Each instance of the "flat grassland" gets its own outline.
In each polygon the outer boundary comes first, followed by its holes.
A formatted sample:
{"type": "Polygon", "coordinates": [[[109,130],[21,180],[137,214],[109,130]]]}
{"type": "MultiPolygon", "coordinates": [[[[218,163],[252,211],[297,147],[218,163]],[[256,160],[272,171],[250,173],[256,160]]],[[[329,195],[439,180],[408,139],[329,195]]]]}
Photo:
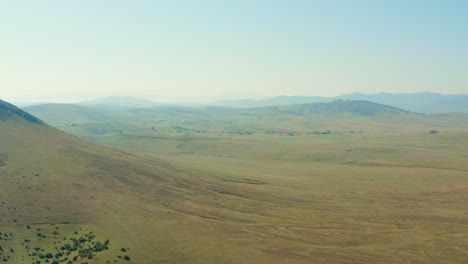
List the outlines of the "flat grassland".
{"type": "Polygon", "coordinates": [[[233,228],[238,235],[249,236],[239,247],[255,248],[271,257],[268,261],[282,263],[362,263],[461,263],[467,260],[468,250],[464,245],[468,240],[468,212],[464,209],[468,198],[468,133],[429,134],[428,132],[392,134],[310,135],[288,136],[190,136],[177,137],[165,136],[148,138],[140,134],[122,136],[116,141],[110,137],[108,142],[129,149],[139,149],[157,156],[176,167],[183,168],[216,184],[215,192],[193,193],[190,198],[175,205],[178,211],[200,216],[233,228]]]}

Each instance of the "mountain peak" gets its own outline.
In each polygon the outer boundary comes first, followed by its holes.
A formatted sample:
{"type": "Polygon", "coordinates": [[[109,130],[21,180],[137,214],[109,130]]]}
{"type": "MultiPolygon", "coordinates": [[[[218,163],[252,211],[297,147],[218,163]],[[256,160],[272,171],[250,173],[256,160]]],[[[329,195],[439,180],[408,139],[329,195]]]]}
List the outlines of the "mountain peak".
{"type": "Polygon", "coordinates": [[[0,121],[6,121],[10,120],[21,119],[34,123],[42,123],[42,121],[26,112],[11,104],[4,101],[0,99],[0,121]]]}

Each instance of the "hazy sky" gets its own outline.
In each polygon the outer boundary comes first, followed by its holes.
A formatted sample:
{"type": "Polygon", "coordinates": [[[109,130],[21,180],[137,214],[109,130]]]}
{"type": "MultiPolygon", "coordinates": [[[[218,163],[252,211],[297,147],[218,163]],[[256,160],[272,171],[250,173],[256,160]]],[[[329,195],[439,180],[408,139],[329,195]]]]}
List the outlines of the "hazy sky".
{"type": "Polygon", "coordinates": [[[468,93],[468,1],[458,0],[356,0],[328,1],[298,0],[195,0],[191,1],[95,0],[66,1],[61,0],[0,0],[0,98],[12,101],[75,101],[109,95],[130,95],[150,98],[183,96],[187,100],[210,97],[265,97],[279,95],[311,95],[332,96],[345,93],[411,92],[426,91],[445,93],[468,93]]]}

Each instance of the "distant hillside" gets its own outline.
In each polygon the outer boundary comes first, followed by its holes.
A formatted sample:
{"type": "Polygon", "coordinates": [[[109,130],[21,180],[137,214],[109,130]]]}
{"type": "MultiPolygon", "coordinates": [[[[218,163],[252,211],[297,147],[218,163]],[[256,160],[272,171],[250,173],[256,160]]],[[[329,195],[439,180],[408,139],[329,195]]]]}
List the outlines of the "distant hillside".
{"type": "Polygon", "coordinates": [[[375,95],[359,94],[353,94],[327,98],[326,97],[292,96],[281,96],[258,100],[245,99],[243,100],[226,100],[215,102],[209,105],[227,107],[246,108],[272,106],[279,105],[288,105],[312,103],[323,102],[329,102],[340,99],[349,100],[371,101],[376,103],[385,104],[400,108],[414,112],[425,113],[457,112],[468,113],[468,94],[452,95],[445,95],[433,93],[394,94],[386,93],[373,94],[375,95]]]}
{"type": "Polygon", "coordinates": [[[347,100],[335,100],[335,101],[324,103],[315,103],[271,106],[265,107],[239,108],[213,106],[199,107],[177,107],[173,106],[144,109],[129,110],[128,112],[140,117],[150,119],[156,115],[182,119],[186,118],[197,119],[219,119],[227,116],[232,117],[240,114],[242,115],[246,114],[250,116],[260,116],[264,117],[270,115],[274,118],[274,116],[291,114],[294,115],[325,114],[334,113],[351,113],[357,115],[373,115],[377,113],[409,113],[409,111],[399,108],[367,101],[347,100]]]}
{"type": "Polygon", "coordinates": [[[342,113],[346,112],[351,113],[357,115],[374,115],[377,113],[392,113],[390,114],[408,113],[408,111],[395,107],[376,103],[368,101],[335,100],[335,101],[327,103],[316,103],[306,104],[287,106],[277,106],[266,108],[277,114],[284,114],[305,115],[309,114],[332,113],[342,113]]]}
{"type": "Polygon", "coordinates": [[[122,110],[118,110],[106,109],[69,104],[46,104],[42,105],[37,105],[23,108],[23,109],[44,120],[51,125],[58,126],[66,124],[77,124],[101,122],[122,121],[129,121],[134,120],[132,115],[122,110]]]}
{"type": "Polygon", "coordinates": [[[154,107],[160,105],[156,103],[149,100],[133,97],[126,97],[113,96],[109,97],[100,98],[95,100],[87,101],[80,102],[79,105],[96,107],[100,108],[115,109],[122,109],[143,108],[154,107]]]}

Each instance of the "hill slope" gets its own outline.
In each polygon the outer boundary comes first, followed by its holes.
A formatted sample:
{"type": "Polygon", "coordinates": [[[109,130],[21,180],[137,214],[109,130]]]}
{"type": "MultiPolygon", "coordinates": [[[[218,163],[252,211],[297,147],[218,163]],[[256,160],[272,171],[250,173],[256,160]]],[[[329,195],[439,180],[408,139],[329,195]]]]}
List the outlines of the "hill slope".
{"type": "Polygon", "coordinates": [[[37,117],[47,121],[50,125],[58,126],[66,124],[78,124],[89,123],[104,122],[127,121],[131,121],[136,118],[125,110],[106,109],[69,104],[44,104],[42,105],[31,106],[23,108],[26,111],[32,113],[37,117]]]}
{"type": "Polygon", "coordinates": [[[41,123],[41,121],[37,118],[18,108],[1,100],[0,101],[0,121],[15,121],[23,119],[29,121],[33,123],[41,123]]]}
{"type": "MultiPolygon", "coordinates": [[[[377,113],[386,113],[393,114],[404,113],[408,113],[408,111],[399,108],[367,101],[336,100],[332,102],[326,103],[317,103],[297,105],[285,106],[275,106],[266,108],[265,110],[268,110],[275,114],[286,114],[303,115],[325,113],[345,113],[343,112],[351,113],[357,115],[374,115],[377,113]]],[[[258,107],[250,110],[254,112],[259,110],[258,107]]]]}

